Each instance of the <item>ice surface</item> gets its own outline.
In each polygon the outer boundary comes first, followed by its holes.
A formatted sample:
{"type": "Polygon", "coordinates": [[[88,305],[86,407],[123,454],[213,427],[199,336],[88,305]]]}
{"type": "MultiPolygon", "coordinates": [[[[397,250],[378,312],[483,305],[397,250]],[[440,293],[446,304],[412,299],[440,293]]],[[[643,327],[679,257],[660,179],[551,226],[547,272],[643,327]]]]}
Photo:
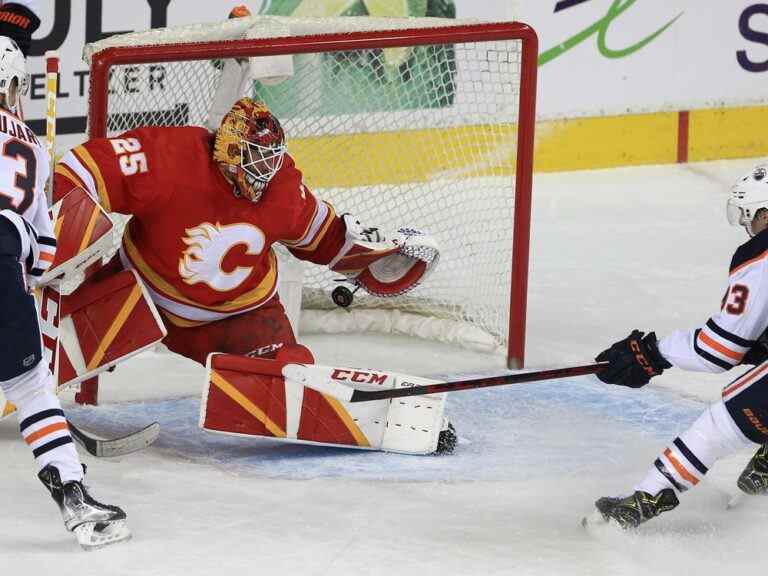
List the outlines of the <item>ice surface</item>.
{"type": "MultiPolygon", "coordinates": [[[[64,530],[55,507],[33,474],[33,462],[12,418],[0,423],[0,455],[7,466],[0,480],[3,537],[0,541],[2,574],[31,574],[50,570],[62,575],[206,575],[216,574],[355,575],[634,575],[735,573],[765,565],[768,500],[749,500],[730,512],[724,510],[749,451],[719,462],[701,486],[682,496],[682,506],[631,535],[608,529],[585,532],[577,523],[596,497],[627,492],[643,475],[658,453],[714,399],[729,377],[669,371],[641,391],[605,387],[589,377],[455,393],[449,398],[448,409],[461,440],[453,457],[413,457],[237,439],[204,433],[196,429],[203,370],[190,362],[150,352],[104,379],[100,408],[72,407],[71,417],[86,428],[117,434],[158,419],[163,433],[154,447],[116,462],[85,457],[95,497],[127,509],[134,541],[87,555],[64,530]]],[[[746,238],[743,230],[726,226],[724,206],[728,185],[754,164],[749,160],[545,175],[536,177],[528,323],[527,366],[540,369],[590,362],[596,353],[634,328],[664,333],[701,324],[718,307],[732,250],[746,238]]],[[[375,335],[305,338],[320,362],[381,367],[424,375],[446,376],[500,373],[501,359],[442,345],[375,335]]]]}

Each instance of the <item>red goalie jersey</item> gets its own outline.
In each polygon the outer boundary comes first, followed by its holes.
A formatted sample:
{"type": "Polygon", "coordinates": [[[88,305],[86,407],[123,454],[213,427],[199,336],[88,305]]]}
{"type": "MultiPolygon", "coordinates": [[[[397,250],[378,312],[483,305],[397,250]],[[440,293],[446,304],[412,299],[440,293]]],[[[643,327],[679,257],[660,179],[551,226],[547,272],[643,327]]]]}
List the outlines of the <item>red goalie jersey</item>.
{"type": "Polygon", "coordinates": [[[261,199],[256,203],[234,196],[233,188],[212,159],[213,135],[201,127],[153,127],[133,130],[111,139],[93,139],[67,153],[55,169],[55,191],[59,197],[78,185],[88,190],[107,210],[133,216],[124,233],[120,255],[123,265],[138,272],[148,287],[155,302],[173,323],[180,326],[213,321],[259,307],[272,298],[277,287],[277,259],[271,247],[276,241],[285,244],[299,258],[322,264],[330,263],[344,246],[345,226],[330,205],[317,199],[302,182],[302,175],[288,155],[279,171],[268,184],[261,199]]]}

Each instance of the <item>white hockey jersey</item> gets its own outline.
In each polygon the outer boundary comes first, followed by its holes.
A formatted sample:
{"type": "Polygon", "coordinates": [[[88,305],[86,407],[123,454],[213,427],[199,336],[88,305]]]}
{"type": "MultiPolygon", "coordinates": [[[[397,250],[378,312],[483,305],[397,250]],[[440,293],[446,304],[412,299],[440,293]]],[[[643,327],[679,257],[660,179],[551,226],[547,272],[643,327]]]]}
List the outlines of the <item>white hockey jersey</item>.
{"type": "Polygon", "coordinates": [[[38,277],[50,266],[54,259],[56,244],[53,225],[49,215],[45,192],[45,186],[50,173],[50,165],[45,147],[27,125],[11,112],[0,108],[0,217],[5,217],[15,226],[21,239],[22,249],[20,260],[31,277],[38,277]]]}
{"type": "Polygon", "coordinates": [[[677,331],[659,340],[659,350],[664,357],[675,366],[686,370],[712,372],[723,372],[739,364],[745,354],[768,328],[768,231],[763,231],[738,248],[731,261],[728,288],[722,300],[720,311],[708,319],[704,326],[690,331],[677,331]]]}

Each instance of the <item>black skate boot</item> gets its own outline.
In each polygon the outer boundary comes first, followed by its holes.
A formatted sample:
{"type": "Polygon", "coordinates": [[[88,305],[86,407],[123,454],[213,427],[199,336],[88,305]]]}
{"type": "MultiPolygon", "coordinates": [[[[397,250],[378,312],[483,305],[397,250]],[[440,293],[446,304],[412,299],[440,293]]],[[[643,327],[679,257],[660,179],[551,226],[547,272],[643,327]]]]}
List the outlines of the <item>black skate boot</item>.
{"type": "Polygon", "coordinates": [[[764,495],[768,494],[768,442],[759,448],[737,480],[737,486],[743,492],[749,495],[764,495]]]}
{"type": "Polygon", "coordinates": [[[443,426],[440,432],[436,449],[434,453],[436,455],[446,455],[451,454],[454,452],[458,439],[453,425],[445,418],[443,426]]]}
{"type": "Polygon", "coordinates": [[[82,548],[90,550],[129,539],[131,534],[125,522],[126,514],[119,507],[102,504],[91,497],[83,483],[78,481],[71,481],[62,483],[58,469],[52,465],[48,465],[39,472],[38,477],[48,490],[59,507],[67,530],[73,532],[82,548]]]}
{"type": "Polygon", "coordinates": [[[654,496],[642,491],[637,491],[633,494],[624,498],[616,497],[604,497],[597,500],[595,506],[605,522],[615,521],[622,529],[634,528],[664,512],[674,509],[680,502],[671,487],[662,490],[654,496]]]}

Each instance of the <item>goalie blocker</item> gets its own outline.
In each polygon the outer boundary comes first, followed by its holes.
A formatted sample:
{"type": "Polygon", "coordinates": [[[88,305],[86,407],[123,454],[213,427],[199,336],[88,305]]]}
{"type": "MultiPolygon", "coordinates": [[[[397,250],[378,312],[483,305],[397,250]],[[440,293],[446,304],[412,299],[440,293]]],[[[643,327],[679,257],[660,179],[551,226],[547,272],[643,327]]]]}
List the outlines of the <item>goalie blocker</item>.
{"type": "MultiPolygon", "coordinates": [[[[445,394],[441,394],[353,404],[341,401],[329,394],[324,394],[283,376],[282,367],[291,362],[310,364],[314,362],[311,352],[303,346],[295,345],[282,349],[275,360],[260,359],[228,354],[211,354],[207,361],[207,379],[201,404],[200,427],[208,431],[229,435],[267,437],[285,441],[412,454],[428,454],[451,451],[455,442],[455,435],[447,450],[445,444],[445,435],[438,450],[441,431],[449,426],[444,418],[445,394]]],[[[338,367],[319,367],[332,374],[339,384],[380,389],[437,383],[438,381],[398,373],[338,367]]]]}
{"type": "MultiPolygon", "coordinates": [[[[61,294],[57,287],[82,278],[88,266],[100,263],[105,248],[111,245],[112,222],[107,214],[84,190],[77,187],[49,210],[59,237],[54,261],[39,281],[51,283],[38,291],[41,333],[44,351],[58,390],[71,386],[101,372],[154,345],[166,335],[165,327],[141,280],[134,271],[126,271],[104,278],[91,277],[69,295],[61,294]]],[[[15,407],[0,394],[0,419],[14,412],[15,407]]]]}

